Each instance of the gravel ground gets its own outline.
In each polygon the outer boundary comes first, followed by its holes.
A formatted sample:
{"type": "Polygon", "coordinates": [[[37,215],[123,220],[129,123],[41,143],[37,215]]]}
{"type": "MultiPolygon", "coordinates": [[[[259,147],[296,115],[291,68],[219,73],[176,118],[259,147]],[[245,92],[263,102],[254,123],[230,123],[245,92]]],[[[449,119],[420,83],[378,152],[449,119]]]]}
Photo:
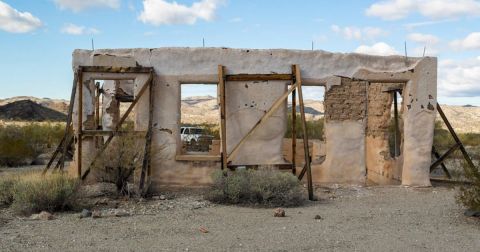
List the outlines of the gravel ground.
{"type": "Polygon", "coordinates": [[[454,189],[447,187],[419,188],[387,187],[353,187],[332,189],[318,188],[315,193],[322,199],[300,207],[285,209],[287,217],[281,218],[273,218],[273,209],[215,205],[202,200],[200,191],[176,192],[166,193],[166,200],[159,199],[137,202],[131,201],[107,202],[100,199],[104,213],[117,211],[115,207],[131,214],[126,217],[79,218],[79,213],[65,213],[55,214],[56,219],[47,221],[24,219],[13,216],[8,209],[0,210],[0,251],[24,251],[29,250],[42,251],[317,251],[321,250],[336,251],[477,251],[480,247],[480,223],[479,219],[464,217],[462,209],[455,204],[454,189]],[[315,219],[315,215],[320,215],[322,219],[315,219]]]}

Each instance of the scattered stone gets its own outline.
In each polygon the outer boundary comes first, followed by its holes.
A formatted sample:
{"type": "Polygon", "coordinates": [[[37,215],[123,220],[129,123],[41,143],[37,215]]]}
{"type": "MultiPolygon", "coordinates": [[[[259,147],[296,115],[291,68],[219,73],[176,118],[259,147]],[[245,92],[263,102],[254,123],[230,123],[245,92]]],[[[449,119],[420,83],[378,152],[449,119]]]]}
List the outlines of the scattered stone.
{"type": "Polygon", "coordinates": [[[280,208],[276,208],[274,211],[274,217],[285,217],[285,212],[284,210],[280,208]]]}
{"type": "Polygon", "coordinates": [[[43,211],[38,214],[34,214],[29,217],[33,220],[53,220],[54,218],[54,216],[50,213],[46,211],[43,211]]]}
{"type": "Polygon", "coordinates": [[[160,200],[160,196],[152,196],[152,199],[155,200],[160,200]]]}
{"type": "Polygon", "coordinates": [[[123,210],[116,210],[114,214],[116,217],[125,217],[130,215],[129,213],[123,210]]]}
{"type": "Polygon", "coordinates": [[[83,209],[79,216],[80,219],[85,218],[91,217],[92,216],[92,212],[91,211],[87,209],[83,209]]]}
{"type": "Polygon", "coordinates": [[[319,215],[315,215],[314,219],[318,220],[322,220],[323,218],[319,215]]]}
{"type": "Polygon", "coordinates": [[[91,216],[93,218],[101,218],[102,216],[102,212],[99,210],[93,210],[91,216]]]}
{"type": "Polygon", "coordinates": [[[205,227],[201,227],[199,228],[200,232],[204,233],[208,233],[209,232],[208,229],[205,228],[205,227]]]}
{"type": "Polygon", "coordinates": [[[480,217],[480,211],[470,210],[466,210],[464,213],[465,216],[470,217],[480,217]]]}
{"type": "Polygon", "coordinates": [[[164,195],[160,195],[159,198],[161,200],[166,200],[166,196],[164,195]]]}

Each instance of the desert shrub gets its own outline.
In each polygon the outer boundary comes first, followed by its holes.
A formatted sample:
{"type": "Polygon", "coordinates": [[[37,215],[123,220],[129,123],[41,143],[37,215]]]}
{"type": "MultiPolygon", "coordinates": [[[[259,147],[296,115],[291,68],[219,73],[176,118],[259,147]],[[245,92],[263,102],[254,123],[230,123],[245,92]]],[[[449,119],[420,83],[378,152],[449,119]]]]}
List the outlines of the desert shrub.
{"type": "Polygon", "coordinates": [[[464,175],[466,179],[472,183],[471,185],[465,185],[461,186],[456,196],[457,203],[461,204],[469,209],[480,211],[480,173],[477,169],[470,167],[465,161],[463,165],[465,174],[464,175]]]}
{"type": "Polygon", "coordinates": [[[216,203],[231,204],[253,204],[265,206],[296,206],[301,205],[304,201],[303,191],[300,183],[296,177],[290,173],[270,170],[236,170],[238,171],[224,173],[220,171],[213,173],[213,184],[206,195],[206,199],[216,203]]]}
{"type": "Polygon", "coordinates": [[[12,207],[17,213],[26,215],[29,214],[42,211],[47,211],[51,212],[71,209],[75,203],[75,192],[79,184],[77,180],[60,173],[50,174],[44,176],[37,172],[33,173],[27,173],[20,175],[14,184],[13,191],[13,202],[12,207]]]}
{"type": "Polygon", "coordinates": [[[127,186],[127,183],[133,181],[134,172],[142,167],[145,144],[144,139],[132,135],[116,136],[102,155],[98,158],[94,164],[93,169],[97,169],[99,174],[100,180],[103,182],[114,183],[117,187],[117,191],[125,195],[129,193],[127,186]]]}
{"type": "Polygon", "coordinates": [[[18,176],[9,174],[7,175],[2,175],[2,177],[0,177],[0,206],[8,206],[12,204],[14,199],[14,187],[18,179],[18,176]]]}
{"type": "Polygon", "coordinates": [[[31,124],[24,126],[10,125],[4,126],[0,125],[0,166],[7,166],[11,167],[30,164],[38,155],[45,153],[56,146],[60,141],[64,132],[64,127],[60,124],[31,124]]]}

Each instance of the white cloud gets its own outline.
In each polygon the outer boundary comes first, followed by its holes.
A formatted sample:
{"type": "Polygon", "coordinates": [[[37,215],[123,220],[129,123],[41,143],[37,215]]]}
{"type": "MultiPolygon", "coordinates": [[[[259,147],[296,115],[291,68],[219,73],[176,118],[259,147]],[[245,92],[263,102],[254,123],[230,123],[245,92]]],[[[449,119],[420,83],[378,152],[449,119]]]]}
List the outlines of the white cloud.
{"type": "Polygon", "coordinates": [[[355,51],[356,53],[360,53],[365,54],[383,56],[396,55],[400,54],[393,47],[383,42],[379,42],[372,45],[373,46],[362,45],[358,47],[355,51]]]}
{"type": "Polygon", "coordinates": [[[461,96],[465,97],[480,96],[480,57],[464,60],[443,60],[439,62],[438,82],[439,94],[442,96],[453,97],[457,97],[461,96]]]}
{"type": "Polygon", "coordinates": [[[480,16],[480,2],[476,0],[385,0],[371,5],[366,11],[366,15],[379,17],[385,20],[398,20],[406,17],[412,13],[417,12],[426,17],[438,19],[439,18],[446,18],[468,16],[480,16]]]}
{"type": "Polygon", "coordinates": [[[27,12],[21,12],[13,8],[9,5],[0,0],[0,29],[7,32],[16,33],[25,33],[30,32],[42,26],[42,23],[39,18],[35,17],[31,13],[27,12]]]}
{"type": "Polygon", "coordinates": [[[223,0],[202,0],[194,3],[190,6],[183,5],[176,2],[168,2],[164,0],[143,0],[143,10],[139,16],[138,19],[144,23],[148,23],[153,25],[176,24],[194,24],[200,19],[208,21],[214,20],[215,12],[219,5],[223,3],[223,0]]]}
{"type": "Polygon", "coordinates": [[[338,34],[342,35],[345,39],[349,39],[349,40],[353,39],[358,40],[372,40],[378,37],[383,36],[388,34],[387,32],[377,27],[365,27],[361,28],[353,26],[339,27],[341,26],[335,25],[331,25],[331,30],[338,34]]]}
{"type": "Polygon", "coordinates": [[[440,41],[438,37],[435,36],[430,34],[415,33],[411,33],[407,35],[408,39],[414,42],[423,44],[434,45],[438,43],[440,41]]]}
{"type": "Polygon", "coordinates": [[[73,24],[65,24],[61,30],[62,33],[73,35],[82,35],[97,34],[101,32],[95,28],[90,28],[73,24]]]}
{"type": "Polygon", "coordinates": [[[450,44],[451,47],[456,50],[469,50],[480,49],[480,32],[472,32],[463,39],[461,39],[453,40],[450,44]]]}
{"type": "Polygon", "coordinates": [[[120,0],[54,0],[57,5],[60,9],[68,9],[72,10],[76,12],[82,11],[86,9],[93,8],[107,8],[118,9],[120,6],[120,0]]]}

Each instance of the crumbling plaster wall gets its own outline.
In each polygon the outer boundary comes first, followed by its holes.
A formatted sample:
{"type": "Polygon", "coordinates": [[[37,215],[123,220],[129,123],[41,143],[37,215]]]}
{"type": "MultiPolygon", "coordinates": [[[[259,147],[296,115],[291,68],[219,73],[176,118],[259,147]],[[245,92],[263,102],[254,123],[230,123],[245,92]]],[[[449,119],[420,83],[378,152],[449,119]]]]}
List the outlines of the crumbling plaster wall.
{"type": "MultiPolygon", "coordinates": [[[[398,56],[381,57],[356,54],[329,53],[324,51],[227,49],[223,48],[159,48],[151,49],[76,50],[73,54],[73,66],[136,66],[153,67],[155,72],[154,80],[155,88],[153,149],[152,164],[152,185],[154,190],[163,185],[202,185],[210,183],[210,175],[212,171],[219,168],[219,164],[213,165],[209,163],[194,166],[191,162],[176,161],[175,157],[178,151],[180,120],[180,83],[218,83],[217,68],[219,64],[226,66],[227,74],[254,73],[291,73],[291,64],[299,64],[304,85],[326,85],[328,89],[341,82],[335,75],[365,79],[409,79],[405,87],[406,94],[415,99],[405,102],[404,128],[405,132],[402,181],[403,185],[429,185],[428,169],[430,162],[430,150],[433,137],[436,97],[436,58],[406,58],[398,56]]],[[[285,85],[274,83],[240,83],[227,82],[226,87],[227,115],[227,148],[231,148],[249,129],[264,112],[264,109],[285,91],[285,85]]],[[[363,117],[355,120],[327,121],[326,128],[326,161],[321,165],[330,169],[331,174],[348,174],[343,171],[334,171],[351,165],[356,172],[349,175],[355,182],[362,183],[365,179],[365,131],[366,123],[363,117]]],[[[252,162],[269,164],[280,162],[282,141],[286,119],[286,103],[258,134],[248,141],[245,148],[240,150],[239,157],[235,162],[252,162]]],[[[145,129],[148,115],[148,90],[137,106],[136,115],[136,129],[145,129]]],[[[314,167],[315,180],[319,182],[340,177],[323,175],[318,167],[314,167]]],[[[84,88],[84,124],[92,106],[84,88]]],[[[350,178],[338,182],[353,182],[350,178]]],[[[136,86],[134,90],[138,91],[140,87],[136,86]]]]}

